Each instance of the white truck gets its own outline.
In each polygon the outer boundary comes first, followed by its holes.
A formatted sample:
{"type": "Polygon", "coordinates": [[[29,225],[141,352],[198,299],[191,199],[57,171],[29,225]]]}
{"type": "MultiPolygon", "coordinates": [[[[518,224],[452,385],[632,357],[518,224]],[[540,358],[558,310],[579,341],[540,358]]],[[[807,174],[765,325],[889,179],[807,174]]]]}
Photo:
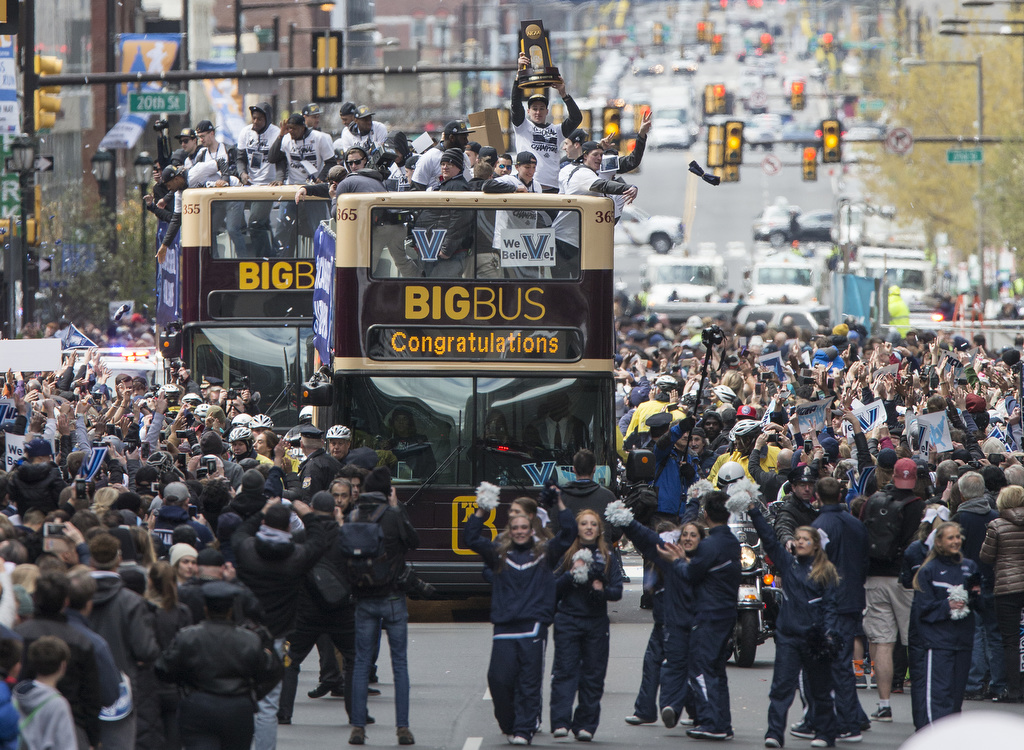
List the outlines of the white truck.
{"type": "Polygon", "coordinates": [[[656,87],[650,91],[650,102],[653,126],[649,139],[653,148],[690,147],[696,141],[699,131],[696,116],[697,101],[693,86],[680,86],[656,87]]]}
{"type": "Polygon", "coordinates": [[[726,269],[722,257],[715,255],[701,255],[689,257],[676,257],[653,254],[648,256],[641,268],[641,282],[647,294],[649,305],[659,305],[674,302],[693,302],[716,301],[715,297],[725,287],[726,269]]]}
{"type": "Polygon", "coordinates": [[[935,263],[927,259],[924,251],[916,248],[861,246],[856,251],[857,263],[867,276],[878,279],[885,278],[888,284],[900,287],[903,299],[910,306],[922,303],[924,297],[934,290],[935,263]]]}
{"type": "Polygon", "coordinates": [[[748,300],[749,304],[797,304],[804,305],[817,301],[818,273],[814,264],[792,253],[785,253],[766,256],[756,262],[750,272],[748,279],[749,291],[748,300]]]}

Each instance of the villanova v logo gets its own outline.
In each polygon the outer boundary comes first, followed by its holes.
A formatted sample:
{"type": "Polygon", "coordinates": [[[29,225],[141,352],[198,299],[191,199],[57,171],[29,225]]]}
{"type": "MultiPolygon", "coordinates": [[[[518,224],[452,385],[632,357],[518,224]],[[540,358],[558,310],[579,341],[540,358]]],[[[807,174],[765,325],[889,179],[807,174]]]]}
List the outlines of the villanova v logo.
{"type": "Polygon", "coordinates": [[[549,234],[530,235],[524,232],[522,235],[522,240],[526,247],[532,260],[539,260],[543,255],[549,239],[549,234]]]}
{"type": "Polygon", "coordinates": [[[427,235],[428,230],[421,228],[411,230],[418,251],[423,261],[430,262],[436,262],[443,246],[446,235],[446,229],[440,229],[432,230],[429,239],[427,235]]]}

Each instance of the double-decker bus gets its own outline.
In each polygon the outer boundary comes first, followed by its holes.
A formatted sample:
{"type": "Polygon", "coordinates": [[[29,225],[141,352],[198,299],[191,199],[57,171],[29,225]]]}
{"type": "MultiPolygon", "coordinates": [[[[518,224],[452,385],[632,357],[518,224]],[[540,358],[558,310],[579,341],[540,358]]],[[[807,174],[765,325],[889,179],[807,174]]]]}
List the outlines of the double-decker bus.
{"type": "MultiPolygon", "coordinates": [[[[571,481],[573,454],[582,447],[595,451],[598,481],[611,486],[616,465],[613,370],[613,214],[611,200],[595,197],[521,194],[487,195],[476,192],[402,192],[341,195],[338,199],[333,279],[329,254],[316,257],[321,279],[333,282],[333,289],[318,289],[331,304],[317,304],[318,326],[333,312],[333,331],[318,327],[332,383],[318,403],[317,423],[323,428],[339,423],[353,430],[353,445],[380,450],[391,467],[398,494],[420,534],[420,549],[410,556],[421,576],[449,595],[486,590],[478,557],[461,545],[460,532],[475,508],[475,489],[483,480],[500,486],[504,506],[518,495],[537,496],[546,480],[571,481]]],[[[492,513],[486,524],[496,536],[506,518],[492,513]]]]}
{"type": "Polygon", "coordinates": [[[182,206],[180,277],[183,359],[196,375],[221,377],[227,389],[247,387],[260,395],[259,410],[273,418],[276,427],[288,427],[297,423],[300,384],[313,373],[312,326],[314,268],[313,241],[316,228],[330,216],[330,201],[310,199],[295,204],[296,186],[274,187],[240,187],[185,190],[182,206]]]}

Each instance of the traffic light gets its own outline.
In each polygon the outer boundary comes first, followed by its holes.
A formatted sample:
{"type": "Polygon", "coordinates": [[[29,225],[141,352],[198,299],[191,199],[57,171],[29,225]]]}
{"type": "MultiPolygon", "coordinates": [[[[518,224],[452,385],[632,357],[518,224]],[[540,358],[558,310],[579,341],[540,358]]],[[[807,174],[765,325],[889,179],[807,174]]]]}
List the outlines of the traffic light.
{"type": "Polygon", "coordinates": [[[720,177],[722,182],[739,182],[739,169],[737,165],[726,165],[723,167],[716,169],[716,173],[720,177]]]}
{"type": "MultiPolygon", "coordinates": [[[[344,48],[343,31],[329,31],[322,34],[316,33],[312,38],[312,68],[340,68],[344,57],[343,52],[344,48]]],[[[312,82],[313,100],[320,102],[338,102],[343,101],[342,75],[335,74],[330,75],[312,75],[312,82]]]]}
{"type": "Polygon", "coordinates": [[[821,45],[824,51],[828,53],[833,51],[833,46],[834,38],[831,32],[827,32],[822,35],[821,40],[821,45]]]}
{"type": "Polygon", "coordinates": [[[822,135],[822,164],[836,163],[840,163],[842,159],[841,132],[839,120],[830,119],[822,121],[821,127],[822,135]]]}
{"type": "Polygon", "coordinates": [[[714,104],[713,114],[724,114],[726,111],[726,89],[724,84],[713,84],[713,106],[714,104]]]}
{"type": "Polygon", "coordinates": [[[790,101],[791,109],[795,111],[802,110],[805,108],[805,98],[804,94],[805,88],[805,83],[801,80],[796,80],[791,83],[791,96],[790,101]]]}
{"type": "Polygon", "coordinates": [[[713,56],[718,56],[723,53],[722,36],[719,34],[715,34],[711,40],[710,51],[713,56]]]}
{"type": "Polygon", "coordinates": [[[621,112],[618,108],[612,107],[604,107],[602,117],[603,124],[602,137],[606,138],[610,137],[613,141],[617,142],[619,138],[621,130],[621,112]]]}
{"type": "MultiPolygon", "coordinates": [[[[40,78],[38,87],[34,93],[33,121],[35,130],[46,130],[51,129],[56,125],[57,114],[61,109],[60,86],[46,86],[44,78],[40,78]]],[[[34,60],[35,73],[40,76],[61,74],[63,67],[63,60],[57,57],[36,54],[34,60]]]]}
{"type": "Polygon", "coordinates": [[[771,34],[766,32],[760,35],[760,46],[763,53],[768,54],[773,52],[773,39],[771,34]]]}
{"type": "Polygon", "coordinates": [[[803,149],[802,169],[803,181],[817,181],[817,150],[813,147],[807,147],[803,149]]]}
{"type": "Polygon", "coordinates": [[[702,43],[707,41],[707,36],[706,23],[702,21],[697,23],[697,41],[702,43]]]}
{"type": "Polygon", "coordinates": [[[724,166],[724,154],[723,150],[725,125],[710,125],[707,129],[707,157],[706,162],[709,168],[724,166]]]}
{"type": "Polygon", "coordinates": [[[724,156],[724,164],[729,165],[738,165],[742,163],[743,141],[743,130],[744,126],[743,122],[737,121],[729,121],[725,123],[724,156]]]}
{"type": "Polygon", "coordinates": [[[654,46],[659,47],[663,45],[664,28],[661,22],[656,21],[653,25],[652,39],[654,46]]]}

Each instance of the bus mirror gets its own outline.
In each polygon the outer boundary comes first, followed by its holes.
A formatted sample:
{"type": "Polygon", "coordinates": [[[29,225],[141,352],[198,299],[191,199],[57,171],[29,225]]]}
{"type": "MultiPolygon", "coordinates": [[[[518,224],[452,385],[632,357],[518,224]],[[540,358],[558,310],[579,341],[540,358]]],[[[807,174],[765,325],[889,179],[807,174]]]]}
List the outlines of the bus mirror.
{"type": "Polygon", "coordinates": [[[304,405],[323,407],[332,405],[334,400],[334,389],[333,384],[329,381],[324,382],[317,380],[304,383],[301,389],[301,403],[304,405]]]}
{"type": "Polygon", "coordinates": [[[644,449],[631,450],[627,455],[626,464],[626,474],[627,482],[631,484],[641,482],[651,482],[655,477],[655,457],[652,451],[644,449]]]}

